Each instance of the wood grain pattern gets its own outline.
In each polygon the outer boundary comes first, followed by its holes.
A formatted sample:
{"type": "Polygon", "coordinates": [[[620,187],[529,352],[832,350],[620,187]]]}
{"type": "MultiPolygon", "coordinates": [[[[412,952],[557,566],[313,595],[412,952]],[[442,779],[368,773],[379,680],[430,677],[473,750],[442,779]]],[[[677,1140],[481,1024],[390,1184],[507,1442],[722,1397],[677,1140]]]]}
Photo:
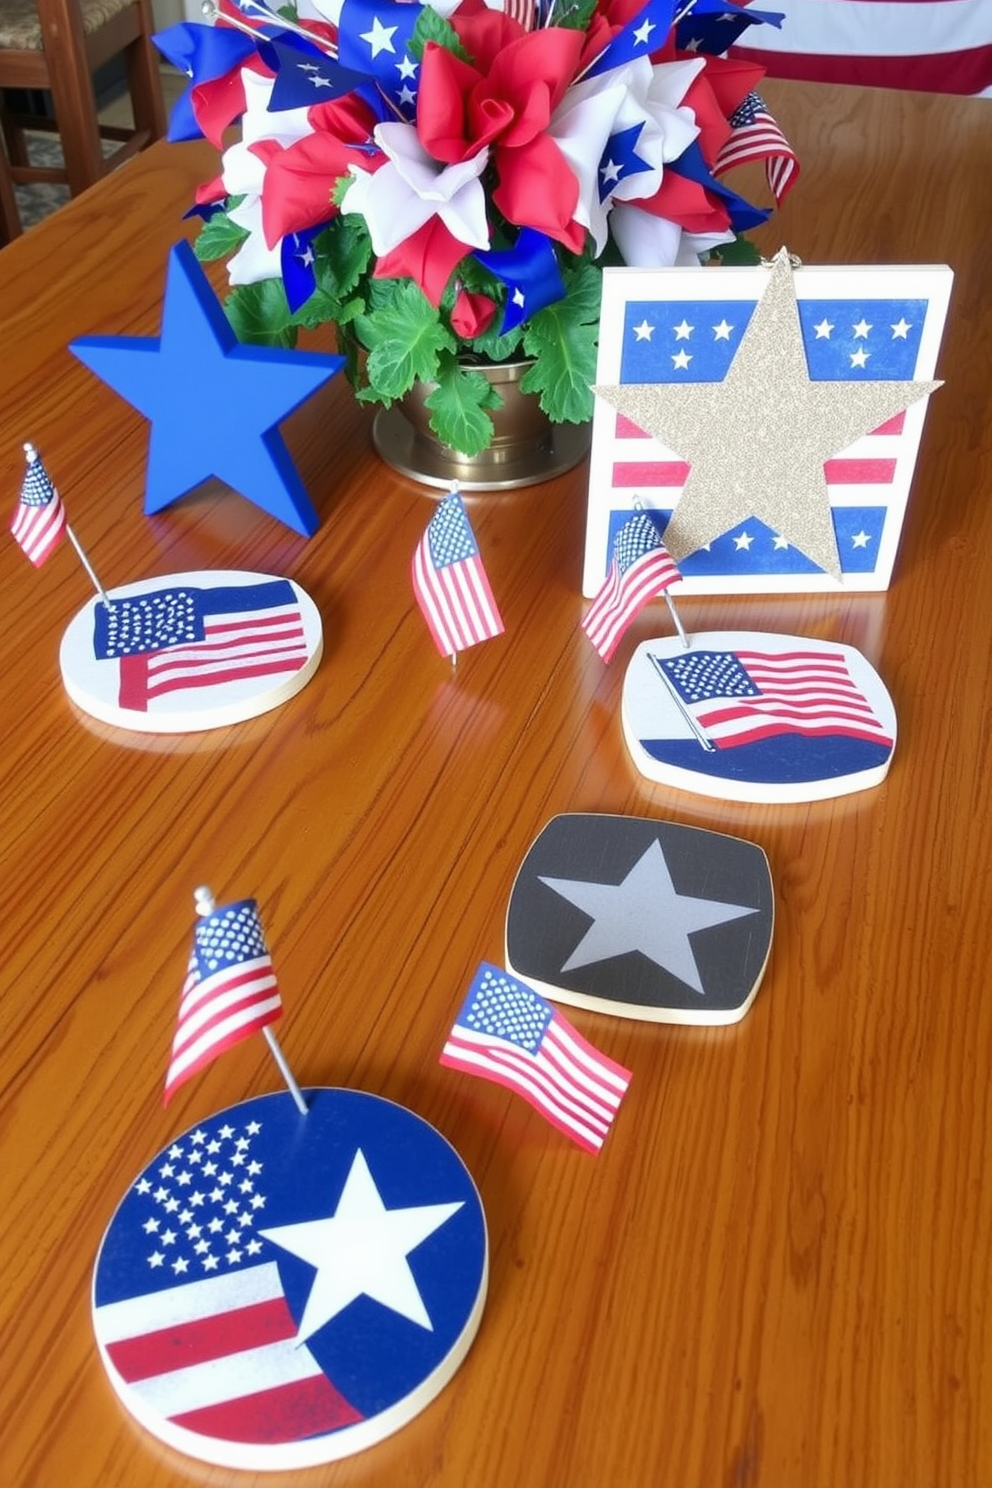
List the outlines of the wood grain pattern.
{"type": "Polygon", "coordinates": [[[196,1467],[152,1442],[123,1415],[103,1374],[89,1326],[89,1276],[101,1234],[123,1189],[172,1133],[218,1107],[276,1083],[262,1040],[243,1043],[161,1109],[160,1094],[191,931],[193,886],[259,898],[287,1010],[280,1038],[303,1082],[354,1085],[408,1104],[454,1142],[479,1184],[492,1234],[491,1298],[476,1345],[452,1385],[402,1434],[349,1462],[292,1476],[301,1487],[467,1488],[691,1488],[926,1488],[992,1482],[992,1197],[989,782],[992,549],[992,320],[987,257],[992,130],[987,102],[781,84],[767,95],[804,161],[803,181],[761,241],[819,263],[948,261],[957,273],[947,334],[892,590],[882,596],[687,601],[689,625],[795,631],[856,644],[883,675],[899,711],[899,741],[890,775],[878,791],[803,807],[731,806],[650,785],[629,764],[617,717],[625,660],[665,616],[644,614],[605,670],[579,630],[585,471],[469,507],[508,632],[449,666],[437,657],[409,591],[408,560],[431,512],[430,498],[372,458],[365,411],[336,379],[283,427],[323,525],[307,543],[218,486],[149,521],[141,514],[146,425],[66,351],[75,335],[158,333],[166,258],[194,183],[213,174],[209,148],[158,145],[0,254],[0,473],[12,505],[22,474],[21,440],[36,442],[105,583],[221,565],[291,575],[316,599],[325,620],[325,658],[315,680],[281,712],[199,739],[134,739],[78,716],[58,682],[57,642],[88,588],[66,545],[36,574],[10,541],[1,545],[4,912],[2,916],[0,1266],[5,1285],[0,1360],[3,1480],[20,1488],[120,1488],[291,1481],[196,1467]],[[631,1089],[601,1156],[581,1154],[510,1093],[440,1068],[436,1056],[478,961],[500,961],[506,900],[521,856],[550,815],[570,810],[644,813],[750,837],[767,851],[777,892],[776,935],[765,980],[745,1022],[722,1030],[659,1028],[575,1012],[583,1033],[635,1073],[631,1089]]]}

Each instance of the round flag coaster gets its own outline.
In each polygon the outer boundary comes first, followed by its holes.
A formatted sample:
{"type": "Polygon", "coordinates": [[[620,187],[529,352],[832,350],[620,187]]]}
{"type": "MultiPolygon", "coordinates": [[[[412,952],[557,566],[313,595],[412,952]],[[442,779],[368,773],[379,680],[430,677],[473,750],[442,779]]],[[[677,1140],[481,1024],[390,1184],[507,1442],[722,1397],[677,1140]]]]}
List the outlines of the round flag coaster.
{"type": "Polygon", "coordinates": [[[319,612],[311,599],[294,581],[250,572],[221,570],[175,574],[122,586],[108,594],[109,604],[95,596],[73,619],[62,638],[60,662],[64,686],[71,699],[85,712],[107,723],[139,732],[180,733],[200,731],[243,721],[280,706],[303,688],[315,672],[322,653],[322,627],[319,612]]]}
{"type": "Polygon", "coordinates": [[[185,1132],[155,1157],[124,1196],[103,1238],[93,1278],[93,1322],[100,1353],[114,1389],[131,1416],[161,1441],[204,1462],[251,1470],[300,1468],[336,1460],[375,1444],[407,1423],[441,1391],[464,1359],[478,1328],[487,1294],[488,1252],[484,1212],[472,1179],[457,1153],[433,1127],[401,1106],[363,1092],[323,1088],[307,1091],[309,1114],[301,1116],[288,1093],[269,1094],[225,1109],[185,1132]]]}
{"type": "Polygon", "coordinates": [[[576,813],[560,815],[548,822],[528,851],[513,885],[506,920],[506,968],[553,1000],[617,1016],[684,1025],[724,1025],[739,1021],[752,1005],[770,954],[774,919],[774,894],[767,858],[759,846],[736,837],[674,823],[624,816],[576,813]]]}
{"type": "Polygon", "coordinates": [[[886,776],[895,746],[896,715],[888,690],[864,656],[852,646],[805,637],[744,631],[694,634],[688,649],[675,637],[646,641],[635,650],[624,679],[621,717],[627,745],[640,773],[662,783],[722,799],[777,804],[827,799],[878,785],[886,776]]]}

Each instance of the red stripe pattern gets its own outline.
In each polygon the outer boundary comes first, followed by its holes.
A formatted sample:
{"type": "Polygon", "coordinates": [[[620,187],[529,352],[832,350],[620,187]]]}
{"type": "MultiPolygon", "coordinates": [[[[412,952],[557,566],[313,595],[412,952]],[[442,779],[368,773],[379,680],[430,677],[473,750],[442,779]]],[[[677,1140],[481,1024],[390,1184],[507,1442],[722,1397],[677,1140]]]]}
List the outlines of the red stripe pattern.
{"type": "Polygon", "coordinates": [[[113,1370],[149,1411],[201,1435],[245,1443],[290,1442],[337,1429],[363,1419],[325,1375],[305,1344],[297,1343],[297,1328],[284,1297],[276,1263],[270,1261],[98,1308],[94,1317],[98,1339],[113,1370]]]}
{"type": "MultiPolygon", "coordinates": [[[[659,489],[670,488],[680,492],[688,476],[689,463],[675,459],[637,458],[637,450],[652,437],[623,415],[617,415],[615,423],[615,458],[612,465],[612,486],[618,491],[645,488],[659,489]]],[[[897,458],[886,456],[855,458],[833,458],[823,462],[827,486],[889,486],[894,479],[897,466],[897,458]]],[[[871,432],[877,436],[894,436],[902,433],[904,414],[900,414],[871,432]]]]}
{"type": "Polygon", "coordinates": [[[147,712],[156,699],[174,692],[241,682],[247,679],[296,672],[308,663],[308,653],[302,617],[296,604],[254,612],[209,618],[203,641],[120,657],[119,706],[138,712],[147,712]]]}
{"type": "Polygon", "coordinates": [[[987,0],[834,0],[830,3],[812,3],[808,0],[776,0],[776,9],[786,14],[781,31],[769,27],[755,28],[748,34],[748,46],[732,48],[731,55],[760,65],[771,76],[869,86],[972,95],[992,91],[992,9],[987,0]]]}
{"type": "Polygon", "coordinates": [[[493,966],[482,963],[440,1057],[440,1063],[503,1085],[519,1094],[544,1115],[548,1121],[590,1152],[600,1150],[631,1079],[630,1072],[592,1047],[551,1005],[531,988],[493,966]]]}
{"type": "Polygon", "coordinates": [[[279,1018],[283,1008],[254,900],[244,900],[215,910],[197,921],[194,945],[182,993],[178,1019],[165,1086],[166,1104],[179,1086],[239,1041],[279,1018]]]}

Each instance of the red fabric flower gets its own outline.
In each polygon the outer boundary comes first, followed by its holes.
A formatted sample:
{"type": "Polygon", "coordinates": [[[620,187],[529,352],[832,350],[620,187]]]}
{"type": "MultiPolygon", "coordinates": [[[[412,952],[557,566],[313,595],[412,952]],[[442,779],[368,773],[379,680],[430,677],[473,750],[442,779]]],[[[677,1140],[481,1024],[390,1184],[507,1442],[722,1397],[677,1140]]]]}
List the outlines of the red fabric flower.
{"type": "Polygon", "coordinates": [[[487,295],[480,293],[473,293],[463,289],[458,294],[450,316],[451,326],[456,335],[464,339],[472,339],[484,333],[492,322],[497,308],[496,303],[487,295]]]}
{"type": "Polygon", "coordinates": [[[245,112],[246,101],[242,70],[246,68],[264,77],[274,76],[256,55],[252,55],[229,72],[218,78],[195,85],[190,91],[190,104],[197,124],[205,137],[219,150],[223,150],[223,136],[228,127],[245,112]]]}
{"type": "Polygon", "coordinates": [[[729,211],[723,201],[713,193],[708,193],[702,185],[679,175],[673,168],[665,171],[659,190],[652,197],[633,200],[626,204],[675,223],[693,235],[726,232],[730,225],[729,211]]]}
{"type": "Polygon", "coordinates": [[[331,193],[338,179],[347,175],[351,163],[371,172],[385,163],[385,156],[357,148],[358,143],[369,139],[374,119],[367,105],[350,96],[310,109],[309,120],[316,126],[314,132],[273,153],[268,161],[262,198],[263,230],[269,248],[288,233],[297,232],[336,215],[338,209],[331,202],[331,193]]]}
{"type": "Polygon", "coordinates": [[[468,64],[432,42],[425,47],[418,97],[417,132],[424,147],[432,157],[447,164],[465,161],[487,146],[499,183],[493,193],[494,202],[515,225],[533,227],[579,252],[584,242],[584,231],[573,220],[578,201],[578,184],[564,156],[547,133],[551,117],[575,75],[584,43],[584,33],[552,27],[528,33],[503,13],[473,10],[454,13],[452,24],[475,60],[468,64]]]}
{"type": "Polygon", "coordinates": [[[410,278],[416,283],[433,306],[438,307],[453,270],[466,254],[466,247],[447,228],[439,217],[433,217],[414,233],[405,239],[394,249],[377,260],[374,272],[376,278],[410,278]]]}

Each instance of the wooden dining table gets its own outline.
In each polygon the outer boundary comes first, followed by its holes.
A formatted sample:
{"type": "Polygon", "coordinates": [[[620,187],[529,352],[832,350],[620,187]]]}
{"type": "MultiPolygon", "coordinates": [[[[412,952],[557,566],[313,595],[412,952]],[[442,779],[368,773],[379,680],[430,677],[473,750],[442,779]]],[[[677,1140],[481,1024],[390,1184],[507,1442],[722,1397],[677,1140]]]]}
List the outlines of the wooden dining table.
{"type": "Polygon", "coordinates": [[[876,789],[807,805],[743,805],[650,783],[633,768],[619,721],[624,669],[637,643],[670,627],[660,602],[642,611],[607,668],[580,631],[587,465],[534,487],[472,496],[470,514],[507,629],[451,664],[437,654],[412,596],[409,565],[437,494],[384,466],[370,446],[371,412],[335,377],[281,426],[321,523],[308,541],[215,480],[151,518],[142,512],[149,425],[67,350],[75,337],[158,335],[169,246],[196,230],[182,215],[216,160],[207,144],[156,145],[0,253],[0,473],[12,511],[23,474],[22,442],[36,443],[103,584],[219,567],[292,577],[319,605],[326,649],[314,679],[279,711],[203,734],[139,735],[93,720],[69,701],[59,675],[59,638],[92,591],[67,543],[36,571],[11,540],[0,546],[3,907],[0,1016],[0,1480],[14,1488],[157,1488],[194,1482],[435,1488],[977,1488],[992,1481],[992,669],[992,102],[771,82],[766,97],[802,160],[800,183],[756,240],[816,264],[949,263],[956,279],[894,578],[888,592],[686,598],[686,627],[780,630],[857,645],[886,681],[899,716],[892,770],[876,789]],[[282,993],[281,1045],[302,1085],[370,1091],[425,1117],[458,1151],[480,1192],[489,1234],[489,1296],[475,1343],[445,1390],[400,1432],[352,1457],[292,1473],[242,1472],[200,1464],[150,1436],[117,1401],[94,1343],[90,1285],[102,1236],[129,1184],[176,1133],[280,1082],[260,1036],[243,1042],[161,1103],[199,883],[222,899],[257,898],[282,993]],[[527,848],[552,816],[572,812],[622,814],[733,833],[764,849],[775,889],[775,929],[768,967],[750,1012],[733,1027],[681,1027],[568,1009],[582,1035],[633,1075],[601,1153],[584,1152],[511,1091],[441,1066],[439,1052],[480,961],[503,964],[507,900],[527,848]]]}

